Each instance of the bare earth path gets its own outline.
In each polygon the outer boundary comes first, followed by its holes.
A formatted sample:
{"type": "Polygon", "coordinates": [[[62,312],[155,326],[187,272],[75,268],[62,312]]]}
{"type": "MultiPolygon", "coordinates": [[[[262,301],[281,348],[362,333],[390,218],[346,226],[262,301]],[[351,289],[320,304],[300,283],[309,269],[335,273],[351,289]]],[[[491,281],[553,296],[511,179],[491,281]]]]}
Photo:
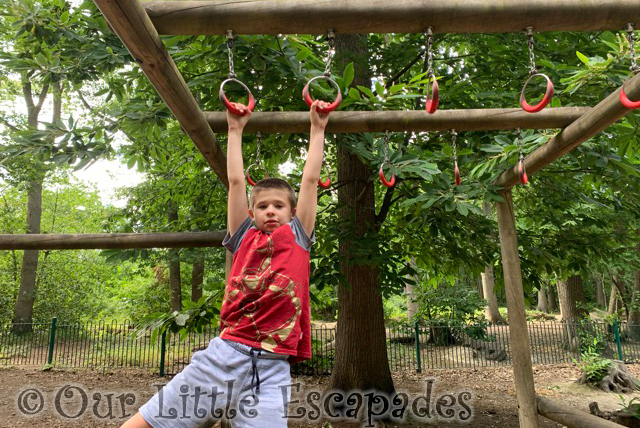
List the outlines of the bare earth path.
{"type": "MultiPolygon", "coordinates": [[[[119,427],[124,420],[121,415],[133,412],[157,390],[153,385],[167,382],[169,378],[161,378],[144,371],[121,370],[104,373],[73,370],[54,370],[46,372],[36,369],[0,368],[0,428],[119,427]],[[135,394],[135,403],[128,402],[126,394],[135,394]],[[26,412],[34,412],[34,416],[25,416],[26,412]],[[56,395],[59,405],[56,409],[56,395]],[[106,406],[109,399],[112,406],[106,406]]],[[[518,427],[515,389],[510,368],[484,368],[475,370],[471,369],[434,371],[420,374],[407,372],[394,374],[396,390],[407,393],[410,403],[415,402],[419,411],[425,408],[426,399],[428,386],[431,378],[431,419],[399,425],[387,424],[383,426],[409,428],[425,426],[439,426],[454,427],[470,425],[459,420],[468,417],[468,412],[460,403],[460,398],[472,414],[470,421],[473,428],[506,427],[518,427]],[[452,411],[453,418],[441,417],[437,420],[436,401],[444,396],[439,414],[446,415],[448,410],[452,411]],[[453,396],[458,402],[447,407],[451,400],[453,396]],[[465,391],[472,394],[461,396],[465,391]]],[[[603,411],[618,410],[622,404],[616,394],[608,394],[572,383],[579,377],[579,371],[571,365],[534,367],[537,394],[587,411],[588,402],[598,401],[603,411]]],[[[328,381],[327,377],[301,377],[294,377],[293,383],[300,383],[300,392],[292,397],[303,402],[311,390],[322,391],[328,381]]],[[[289,427],[296,428],[322,427],[322,422],[296,421],[290,418],[289,427]]],[[[338,428],[364,425],[334,422],[323,426],[338,428]]],[[[541,417],[541,426],[547,428],[560,426],[541,417]]],[[[627,366],[634,375],[640,376],[640,364],[627,366]]],[[[294,415],[300,404],[291,404],[290,411],[294,415]]],[[[628,401],[640,393],[624,397],[628,401]]],[[[313,409],[307,406],[307,412],[313,409]]]]}

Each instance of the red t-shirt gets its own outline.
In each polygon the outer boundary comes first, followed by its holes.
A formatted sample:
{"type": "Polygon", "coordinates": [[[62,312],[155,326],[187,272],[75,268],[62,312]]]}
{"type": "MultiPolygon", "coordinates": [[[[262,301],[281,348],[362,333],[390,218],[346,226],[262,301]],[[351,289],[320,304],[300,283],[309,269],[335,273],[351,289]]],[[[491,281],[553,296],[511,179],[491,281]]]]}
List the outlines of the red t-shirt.
{"type": "Polygon", "coordinates": [[[226,288],[220,315],[221,337],[272,352],[290,355],[290,361],[294,363],[311,358],[310,306],[309,299],[310,249],[313,238],[306,235],[299,220],[295,216],[291,223],[282,226],[269,233],[263,232],[253,226],[249,217],[232,236],[228,235],[223,244],[234,253],[232,267],[226,288]]]}

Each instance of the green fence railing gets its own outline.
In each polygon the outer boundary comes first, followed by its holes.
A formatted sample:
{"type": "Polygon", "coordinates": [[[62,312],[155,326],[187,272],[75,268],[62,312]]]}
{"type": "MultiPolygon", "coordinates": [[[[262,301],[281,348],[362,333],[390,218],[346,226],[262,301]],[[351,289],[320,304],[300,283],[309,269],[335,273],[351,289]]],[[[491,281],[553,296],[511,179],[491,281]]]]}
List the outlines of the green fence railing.
{"type": "MultiPolygon", "coordinates": [[[[212,326],[199,334],[191,334],[182,340],[176,333],[163,335],[153,344],[149,334],[134,336],[136,325],[130,322],[111,322],[64,323],[54,318],[50,323],[35,323],[0,328],[0,364],[19,366],[50,366],[64,368],[99,368],[103,369],[136,368],[150,369],[162,374],[176,374],[188,364],[193,353],[206,347],[211,339],[218,335],[218,329],[212,326]]],[[[511,365],[508,325],[458,325],[443,323],[417,322],[411,325],[405,323],[386,327],[387,353],[391,370],[396,371],[404,370],[423,371],[437,369],[471,368],[511,365]]],[[[640,362],[640,326],[630,326],[626,323],[611,324],[593,321],[586,325],[569,325],[559,322],[528,322],[528,329],[533,364],[547,364],[570,363],[579,359],[581,351],[588,350],[628,362],[640,362]]],[[[331,373],[336,349],[335,326],[319,325],[312,329],[313,359],[292,366],[293,373],[314,375],[331,373]]]]}

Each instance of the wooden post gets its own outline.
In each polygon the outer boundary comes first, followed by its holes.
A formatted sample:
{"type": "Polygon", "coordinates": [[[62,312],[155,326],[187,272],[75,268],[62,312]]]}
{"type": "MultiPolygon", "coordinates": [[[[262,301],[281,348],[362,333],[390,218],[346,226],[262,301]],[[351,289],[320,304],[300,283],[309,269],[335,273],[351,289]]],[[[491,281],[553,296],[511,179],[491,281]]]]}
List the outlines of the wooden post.
{"type": "MultiPolygon", "coordinates": [[[[546,143],[527,156],[524,161],[526,170],[529,177],[534,173],[570,151],[582,143],[606,128],[631,111],[623,106],[618,98],[622,88],[618,88],[588,112],[563,130],[546,143]]],[[[500,175],[494,184],[503,187],[510,187],[518,183],[517,165],[500,175]]],[[[625,83],[625,91],[631,100],[638,100],[640,96],[640,73],[625,83]]]]}
{"type": "Polygon", "coordinates": [[[500,194],[504,198],[504,202],[497,202],[496,207],[499,230],[506,298],[507,302],[510,337],[510,348],[518,406],[520,428],[538,428],[538,422],[531,357],[531,349],[528,334],[525,312],[524,295],[523,289],[516,231],[514,212],[511,189],[500,194]]]}
{"type": "Polygon", "coordinates": [[[537,31],[575,31],[620,30],[629,22],[640,17],[640,0],[399,0],[393,1],[383,0],[216,0],[212,1],[144,1],[143,5],[160,34],[223,35],[227,29],[232,29],[237,34],[326,34],[328,29],[334,29],[339,33],[423,33],[430,25],[435,33],[490,33],[523,32],[527,26],[531,26],[537,31]]]}
{"type": "MultiPolygon", "coordinates": [[[[547,108],[536,114],[528,113],[519,108],[498,109],[439,110],[434,114],[429,114],[424,111],[336,111],[332,113],[326,129],[326,133],[352,133],[375,132],[405,132],[438,131],[454,129],[464,131],[479,130],[520,129],[537,129],[564,128],[591,110],[591,107],[565,107],[561,108],[547,108]]],[[[244,129],[244,133],[308,133],[310,125],[308,110],[303,112],[254,112],[244,129]]],[[[205,112],[205,118],[215,133],[226,133],[228,129],[225,112],[205,112]]]]}
{"type": "Polygon", "coordinates": [[[111,27],[121,40],[182,126],[183,130],[187,133],[227,189],[228,181],[226,171],[226,158],[215,137],[208,125],[201,110],[178,69],[159,36],[143,7],[138,0],[93,0],[111,27]]]}
{"type": "Polygon", "coordinates": [[[90,234],[18,234],[0,235],[0,250],[59,250],[82,249],[122,249],[145,248],[181,248],[204,247],[220,247],[226,231],[216,231],[214,232],[187,232],[165,233],[112,233],[90,234]]]}
{"type": "Polygon", "coordinates": [[[569,428],[620,428],[623,426],[618,424],[578,410],[569,406],[558,403],[541,397],[536,397],[538,414],[559,423],[569,428]]]}

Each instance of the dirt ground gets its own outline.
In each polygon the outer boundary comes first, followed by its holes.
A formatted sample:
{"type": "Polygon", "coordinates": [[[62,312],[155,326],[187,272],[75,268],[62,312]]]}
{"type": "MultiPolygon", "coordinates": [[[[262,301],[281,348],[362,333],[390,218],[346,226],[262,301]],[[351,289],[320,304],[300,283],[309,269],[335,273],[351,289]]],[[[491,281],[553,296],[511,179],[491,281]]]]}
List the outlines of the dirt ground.
{"type": "MultiPolygon", "coordinates": [[[[122,410],[133,412],[155,392],[156,384],[168,382],[169,378],[161,378],[144,371],[121,370],[103,373],[74,370],[48,370],[0,367],[0,428],[65,427],[92,427],[96,428],[119,427],[124,421],[122,410]],[[134,393],[137,397],[134,403],[123,402],[125,393],[134,393]],[[71,394],[60,401],[57,409],[55,396],[64,397],[64,393],[71,394]],[[107,406],[107,396],[112,400],[111,407],[107,406]],[[81,389],[87,399],[83,405],[81,389]],[[30,411],[35,415],[26,416],[30,411]],[[40,398],[34,390],[39,390],[40,398]]],[[[431,417],[400,424],[386,423],[377,426],[410,428],[428,426],[458,427],[471,425],[478,428],[501,427],[518,427],[517,407],[511,368],[489,368],[430,371],[426,373],[393,373],[396,391],[407,393],[410,403],[417,403],[417,411],[423,409],[426,402],[427,390],[431,384],[431,417]],[[439,413],[435,410],[439,399],[444,400],[439,413]],[[454,406],[451,398],[458,399],[454,406]],[[447,411],[454,416],[449,418],[447,411]]],[[[589,402],[597,401],[603,411],[619,410],[623,404],[620,397],[574,383],[580,373],[573,365],[533,367],[537,394],[587,411],[589,402]]],[[[329,377],[300,377],[294,378],[292,383],[300,382],[300,394],[294,394],[292,398],[303,401],[305,392],[324,389],[329,377]]],[[[342,428],[367,425],[362,423],[294,421],[290,418],[289,427],[296,428],[342,428]]],[[[540,426],[546,428],[561,426],[541,417],[540,426]]],[[[640,364],[627,366],[632,374],[640,378],[640,364]]],[[[639,394],[623,396],[627,402],[639,394]]],[[[296,414],[297,409],[290,405],[290,414],[296,414]]]]}

